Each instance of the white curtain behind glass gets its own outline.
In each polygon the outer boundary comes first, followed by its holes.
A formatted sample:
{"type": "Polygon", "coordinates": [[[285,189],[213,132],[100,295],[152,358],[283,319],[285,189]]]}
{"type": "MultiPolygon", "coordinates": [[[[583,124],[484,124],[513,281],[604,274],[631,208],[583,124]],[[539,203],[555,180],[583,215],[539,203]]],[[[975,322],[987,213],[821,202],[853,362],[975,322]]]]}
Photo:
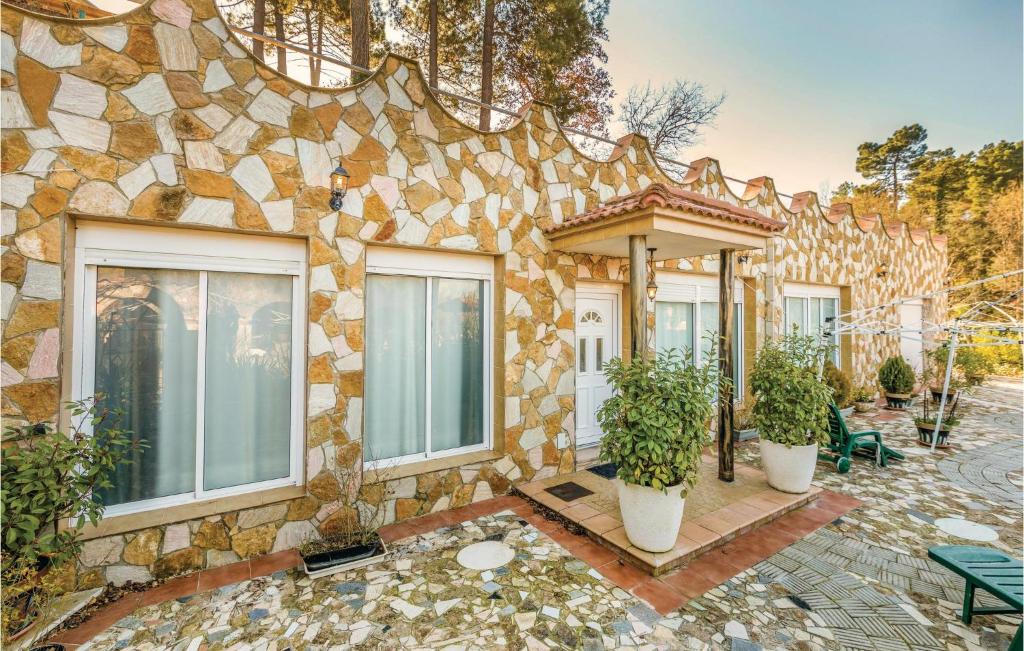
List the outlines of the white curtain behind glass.
{"type": "Polygon", "coordinates": [[[190,492],[195,489],[195,459],[199,274],[192,271],[129,269],[97,267],[95,391],[105,407],[124,410],[119,426],[132,432],[132,439],[146,444],[130,455],[132,463],[118,466],[111,477],[112,487],[95,491],[96,497],[108,506],[190,492]]]}
{"type": "Polygon", "coordinates": [[[685,356],[691,355],[694,348],[693,333],[693,313],[694,307],[692,303],[656,302],[656,350],[663,351],[675,348],[686,359],[693,359],[685,356]]]}
{"type": "Polygon", "coordinates": [[[368,275],[366,282],[366,350],[365,389],[366,409],[364,459],[369,460],[393,458],[423,452],[425,445],[425,381],[426,279],[402,276],[368,275]]]}
{"type": "Polygon", "coordinates": [[[432,282],[431,329],[431,451],[440,451],[482,443],[484,423],[484,346],[484,332],[483,281],[434,278],[432,282]]]}
{"type": "Polygon", "coordinates": [[[204,489],[209,490],[287,477],[290,471],[291,405],[292,280],[291,276],[208,272],[204,473],[204,489]]]}

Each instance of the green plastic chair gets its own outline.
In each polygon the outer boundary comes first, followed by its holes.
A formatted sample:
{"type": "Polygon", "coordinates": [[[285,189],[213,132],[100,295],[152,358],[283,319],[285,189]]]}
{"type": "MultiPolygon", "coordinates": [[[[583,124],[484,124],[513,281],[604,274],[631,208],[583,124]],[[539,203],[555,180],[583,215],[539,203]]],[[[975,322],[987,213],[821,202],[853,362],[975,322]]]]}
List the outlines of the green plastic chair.
{"type": "Polygon", "coordinates": [[[873,430],[869,431],[851,432],[834,402],[829,402],[829,422],[830,442],[826,447],[827,452],[819,453],[819,458],[828,461],[834,462],[838,471],[843,474],[849,471],[852,457],[855,452],[867,452],[874,458],[876,466],[887,466],[890,459],[904,460],[903,454],[884,445],[881,432],[873,430]]]}
{"type": "MultiPolygon", "coordinates": [[[[1024,563],[996,549],[974,546],[937,546],[929,548],[927,556],[965,579],[965,590],[961,618],[964,624],[970,625],[974,615],[991,614],[1015,614],[1024,611],[1024,563]],[[1007,604],[1010,608],[975,606],[974,600],[976,589],[982,589],[1007,604]]],[[[1018,629],[1010,645],[1010,651],[1021,651],[1023,623],[1018,629]]]]}

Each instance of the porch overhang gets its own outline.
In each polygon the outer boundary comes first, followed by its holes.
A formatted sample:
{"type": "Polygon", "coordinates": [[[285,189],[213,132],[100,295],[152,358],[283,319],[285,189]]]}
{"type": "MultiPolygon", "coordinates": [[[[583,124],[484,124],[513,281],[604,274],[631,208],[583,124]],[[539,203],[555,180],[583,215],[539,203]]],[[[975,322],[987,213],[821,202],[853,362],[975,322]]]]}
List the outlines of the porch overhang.
{"type": "Polygon", "coordinates": [[[744,250],[765,248],[773,234],[785,228],[785,223],[739,207],[692,192],[659,184],[653,184],[644,190],[614,199],[595,209],[549,228],[545,232],[554,249],[569,252],[628,258],[630,236],[645,236],[647,248],[656,248],[655,260],[665,260],[715,254],[725,249],[744,250]]]}

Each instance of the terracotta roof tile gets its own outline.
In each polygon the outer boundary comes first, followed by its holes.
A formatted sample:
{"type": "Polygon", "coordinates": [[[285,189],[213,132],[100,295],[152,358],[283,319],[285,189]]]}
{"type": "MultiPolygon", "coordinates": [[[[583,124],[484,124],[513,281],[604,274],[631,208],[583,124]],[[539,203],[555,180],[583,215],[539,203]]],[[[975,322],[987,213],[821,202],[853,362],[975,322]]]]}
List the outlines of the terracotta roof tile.
{"type": "Polygon", "coordinates": [[[593,223],[608,218],[651,206],[667,207],[691,212],[736,223],[755,226],[770,232],[780,231],[786,227],[786,222],[767,217],[749,209],[738,207],[721,200],[710,198],[696,192],[668,186],[661,183],[655,183],[640,191],[612,199],[592,210],[568,219],[561,224],[544,229],[545,233],[553,233],[583,224],[593,223]]]}

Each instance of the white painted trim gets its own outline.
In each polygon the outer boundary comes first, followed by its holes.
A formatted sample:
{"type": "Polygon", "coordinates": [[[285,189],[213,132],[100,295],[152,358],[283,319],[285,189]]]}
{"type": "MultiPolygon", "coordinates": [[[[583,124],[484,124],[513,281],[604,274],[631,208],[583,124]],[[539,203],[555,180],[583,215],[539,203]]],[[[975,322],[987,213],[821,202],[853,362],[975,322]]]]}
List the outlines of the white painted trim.
{"type": "Polygon", "coordinates": [[[494,261],[493,257],[468,253],[429,251],[391,247],[371,247],[366,248],[366,259],[367,273],[387,273],[398,274],[405,273],[413,275],[455,277],[492,279],[494,274],[494,261]]]}
{"type": "Polygon", "coordinates": [[[305,465],[304,442],[306,349],[305,345],[306,313],[306,246],[303,240],[252,236],[204,231],[82,221],[77,224],[74,278],[75,294],[84,298],[73,309],[72,342],[72,397],[77,400],[95,394],[96,266],[195,270],[199,272],[199,324],[197,356],[196,481],[193,492],[106,507],[106,516],[124,515],[286,486],[301,484],[305,465]],[[203,490],[205,427],[205,334],[208,275],[210,271],[293,276],[290,426],[290,469],[287,477],[211,490],[203,490]],[[222,254],[226,250],[245,254],[227,257],[222,254]]]}
{"type": "Polygon", "coordinates": [[[840,298],[841,294],[841,288],[833,285],[824,285],[790,282],[786,281],[783,286],[783,297],[790,297],[819,298],[840,298]]]}

